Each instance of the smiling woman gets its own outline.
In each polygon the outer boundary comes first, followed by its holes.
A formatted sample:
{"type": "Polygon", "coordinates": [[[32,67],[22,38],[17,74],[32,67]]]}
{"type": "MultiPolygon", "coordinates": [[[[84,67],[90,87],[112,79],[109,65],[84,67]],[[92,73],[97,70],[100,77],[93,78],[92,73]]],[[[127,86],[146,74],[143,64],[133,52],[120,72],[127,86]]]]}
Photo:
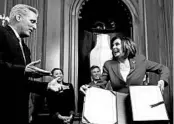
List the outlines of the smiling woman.
{"type": "Polygon", "coordinates": [[[134,85],[143,85],[143,83],[144,77],[147,72],[152,72],[158,74],[160,78],[157,84],[160,87],[162,94],[164,90],[164,87],[168,85],[169,71],[168,67],[165,66],[161,64],[148,60],[142,55],[138,55],[136,52],[136,45],[130,38],[123,35],[117,35],[111,39],[111,46],[113,55],[113,59],[111,60],[106,61],[104,64],[103,70],[102,79],[105,80],[109,81],[110,79],[111,85],[113,90],[118,92],[129,93],[129,86],[134,85]]]}
{"type": "Polygon", "coordinates": [[[50,111],[50,114],[51,124],[63,124],[68,123],[66,124],[71,124],[73,120],[75,112],[75,102],[74,89],[71,83],[64,82],[63,79],[64,73],[63,75],[63,70],[59,68],[55,68],[51,71],[53,79],[49,84],[50,85],[53,87],[52,90],[48,90],[47,100],[48,104],[48,107],[50,111]]]}
{"type": "MultiPolygon", "coordinates": [[[[103,67],[103,63],[107,60],[111,59],[112,57],[112,53],[110,49],[110,39],[117,34],[117,33],[122,32],[128,36],[132,37],[132,20],[133,22],[132,17],[130,10],[129,10],[127,5],[121,0],[111,0],[107,1],[103,0],[104,1],[98,0],[75,0],[78,1],[83,1],[83,2],[79,10],[75,11],[79,11],[78,20],[78,40],[74,40],[78,42],[78,75],[78,80],[77,84],[78,90],[82,85],[87,84],[91,81],[90,74],[90,66],[93,65],[98,65],[102,69],[103,67]],[[94,48],[99,49],[98,52],[94,52],[94,48]],[[95,53],[92,55],[91,57],[91,53],[95,53]],[[93,58],[92,60],[91,62],[91,58],[93,58]]],[[[82,107],[81,106],[83,103],[83,95],[82,97],[80,92],[79,95],[79,110],[81,111],[82,107]]]]}

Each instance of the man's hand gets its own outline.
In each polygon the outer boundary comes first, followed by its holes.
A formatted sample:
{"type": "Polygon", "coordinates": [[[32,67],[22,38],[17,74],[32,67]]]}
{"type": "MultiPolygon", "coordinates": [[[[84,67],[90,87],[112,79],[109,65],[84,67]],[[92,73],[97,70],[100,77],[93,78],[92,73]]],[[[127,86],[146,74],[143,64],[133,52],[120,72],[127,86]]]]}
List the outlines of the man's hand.
{"type": "Polygon", "coordinates": [[[165,84],[164,80],[159,80],[158,83],[158,85],[163,95],[164,91],[164,84],[165,84]]]}
{"type": "Polygon", "coordinates": [[[51,72],[49,71],[44,70],[37,67],[34,65],[40,64],[41,60],[36,60],[38,61],[34,61],[28,64],[25,69],[25,73],[29,73],[35,76],[35,77],[39,77],[49,75],[51,75],[51,72]]]}
{"type": "Polygon", "coordinates": [[[25,72],[30,73],[35,72],[34,67],[35,65],[40,63],[42,61],[40,60],[36,60],[38,61],[34,61],[28,64],[25,69],[25,72]]]}

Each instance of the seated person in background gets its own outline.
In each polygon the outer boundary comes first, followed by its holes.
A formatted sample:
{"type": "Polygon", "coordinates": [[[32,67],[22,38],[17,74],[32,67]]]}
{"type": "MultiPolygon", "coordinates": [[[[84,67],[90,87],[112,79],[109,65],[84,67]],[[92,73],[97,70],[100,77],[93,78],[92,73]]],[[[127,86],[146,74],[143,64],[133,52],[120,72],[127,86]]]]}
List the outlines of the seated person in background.
{"type": "Polygon", "coordinates": [[[159,80],[157,83],[163,94],[164,88],[168,83],[169,71],[168,67],[167,67],[163,65],[149,60],[142,55],[137,55],[136,50],[136,44],[129,38],[122,35],[117,35],[111,39],[111,46],[113,57],[113,59],[105,62],[103,68],[102,80],[106,80],[107,82],[109,79],[113,90],[119,92],[128,93],[129,86],[132,85],[143,85],[143,82],[144,76],[147,72],[151,72],[155,73],[159,75],[159,80]]]}
{"type": "Polygon", "coordinates": [[[59,68],[55,68],[51,71],[53,79],[49,84],[49,87],[51,87],[51,90],[48,90],[47,103],[48,101],[48,107],[50,111],[51,121],[53,122],[50,124],[68,124],[72,123],[73,118],[75,109],[75,100],[74,91],[73,87],[71,83],[64,82],[63,79],[63,70],[59,68]]]}
{"type": "Polygon", "coordinates": [[[101,71],[99,67],[100,66],[93,65],[93,67],[92,65],[90,69],[91,75],[91,77],[92,81],[88,84],[83,85],[80,87],[80,91],[84,93],[85,95],[86,93],[86,91],[89,87],[94,86],[101,88],[103,88],[104,89],[106,84],[108,83],[105,81],[101,81],[100,76],[101,78],[101,71]]]}

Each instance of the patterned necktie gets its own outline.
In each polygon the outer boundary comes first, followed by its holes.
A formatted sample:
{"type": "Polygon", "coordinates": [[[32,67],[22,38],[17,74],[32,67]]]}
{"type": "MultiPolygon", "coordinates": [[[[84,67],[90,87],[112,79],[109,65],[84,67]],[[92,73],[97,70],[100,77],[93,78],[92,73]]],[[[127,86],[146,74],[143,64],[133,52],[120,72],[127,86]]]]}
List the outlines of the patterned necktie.
{"type": "Polygon", "coordinates": [[[23,48],[22,42],[21,38],[17,38],[19,39],[19,42],[23,56],[23,58],[26,65],[26,60],[23,48]]]}

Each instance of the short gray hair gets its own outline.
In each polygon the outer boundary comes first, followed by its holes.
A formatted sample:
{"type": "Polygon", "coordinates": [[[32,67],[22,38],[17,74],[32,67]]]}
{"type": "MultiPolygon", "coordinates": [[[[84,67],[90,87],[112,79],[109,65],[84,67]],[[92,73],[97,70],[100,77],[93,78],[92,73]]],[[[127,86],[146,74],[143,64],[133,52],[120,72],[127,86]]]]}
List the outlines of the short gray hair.
{"type": "Polygon", "coordinates": [[[35,8],[31,6],[24,4],[18,4],[13,7],[12,8],[10,12],[10,17],[9,15],[10,20],[13,20],[14,18],[17,14],[22,14],[20,15],[26,16],[29,11],[30,11],[34,12],[38,17],[38,10],[35,8]]]}

